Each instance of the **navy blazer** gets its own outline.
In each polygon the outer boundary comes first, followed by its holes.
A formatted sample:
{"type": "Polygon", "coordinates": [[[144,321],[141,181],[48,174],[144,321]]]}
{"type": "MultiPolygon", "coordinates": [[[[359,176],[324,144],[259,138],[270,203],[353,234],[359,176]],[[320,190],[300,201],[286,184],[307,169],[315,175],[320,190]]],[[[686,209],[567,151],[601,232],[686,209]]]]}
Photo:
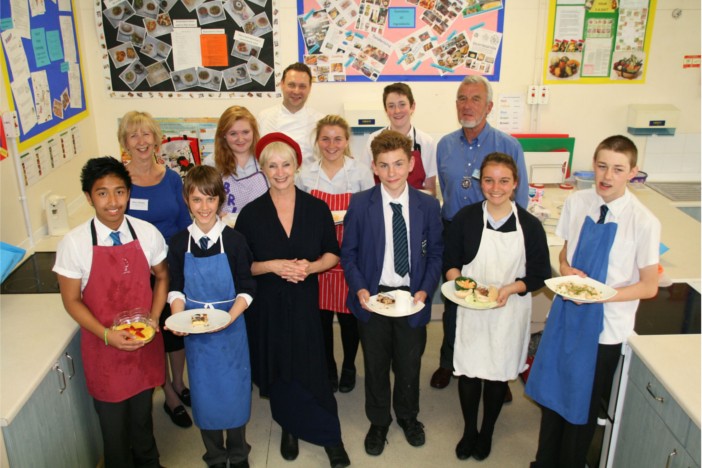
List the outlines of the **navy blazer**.
{"type": "MultiPolygon", "coordinates": [[[[373,295],[377,294],[383,266],[385,245],[385,227],[382,202],[381,185],[379,184],[373,188],[353,194],[344,221],[344,232],[341,250],[341,262],[349,288],[347,305],[351,311],[360,321],[367,322],[370,318],[370,313],[361,307],[357,294],[359,290],[366,289],[373,295]]],[[[443,251],[442,228],[439,202],[434,198],[408,186],[409,192],[410,291],[413,295],[421,289],[427,293],[426,305],[421,311],[408,317],[409,325],[414,328],[427,324],[431,317],[431,301],[441,276],[442,255],[443,251]]]]}

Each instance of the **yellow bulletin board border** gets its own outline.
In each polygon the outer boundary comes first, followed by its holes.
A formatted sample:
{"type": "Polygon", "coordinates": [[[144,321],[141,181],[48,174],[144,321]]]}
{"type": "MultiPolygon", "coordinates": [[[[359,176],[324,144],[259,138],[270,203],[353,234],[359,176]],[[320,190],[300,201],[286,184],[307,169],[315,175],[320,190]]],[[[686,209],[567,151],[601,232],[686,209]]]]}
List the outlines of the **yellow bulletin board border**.
{"type": "MultiPolygon", "coordinates": [[[[74,30],[76,41],[76,52],[78,56],[78,65],[80,70],[83,96],[84,110],[68,118],[25,140],[20,137],[18,141],[18,149],[20,153],[36,145],[53,136],[65,131],[90,115],[86,93],[87,89],[81,56],[81,51],[80,28],[78,27],[75,6],[75,0],[71,0],[71,15],[73,19],[74,30]]],[[[3,64],[7,64],[4,53],[4,48],[0,45],[0,61],[3,65],[2,70],[2,78],[10,110],[16,111],[8,70],[3,64]]]]}
{"type": "MultiPolygon", "coordinates": [[[[619,85],[624,84],[645,84],[646,78],[651,41],[657,4],[657,0],[649,0],[648,9],[648,13],[644,38],[643,50],[639,52],[644,54],[644,59],[641,74],[638,78],[633,80],[623,79],[613,79],[609,76],[605,77],[571,77],[564,79],[555,78],[549,71],[550,64],[549,59],[555,39],[555,23],[557,6],[580,6],[575,4],[571,5],[567,5],[563,4],[563,0],[549,0],[548,20],[547,31],[547,40],[545,46],[544,56],[543,83],[546,84],[615,84],[619,85]]],[[[612,70],[613,55],[614,51],[611,52],[610,57],[609,69],[612,70]]],[[[614,36],[613,41],[616,37],[616,30],[613,32],[614,36]]],[[[619,10],[619,5],[617,5],[617,15],[619,10]]]]}

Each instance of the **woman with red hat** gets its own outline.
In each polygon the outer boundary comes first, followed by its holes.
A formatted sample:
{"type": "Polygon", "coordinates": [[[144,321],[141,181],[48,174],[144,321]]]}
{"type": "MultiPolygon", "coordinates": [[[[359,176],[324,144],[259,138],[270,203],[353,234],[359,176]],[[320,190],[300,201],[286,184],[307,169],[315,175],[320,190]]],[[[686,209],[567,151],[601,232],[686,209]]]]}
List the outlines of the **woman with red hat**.
{"type": "Polygon", "coordinates": [[[302,160],[300,146],[283,133],[272,133],[261,138],[256,146],[256,155],[270,186],[268,192],[245,206],[238,217],[236,227],[246,238],[254,257],[252,272],[257,281],[257,297],[245,314],[251,351],[252,380],[258,385],[261,396],[269,398],[273,419],[282,427],[281,454],[285,460],[294,460],[298,455],[298,438],[324,447],[333,468],[347,467],[350,463],[342,441],[336,401],[328,380],[319,310],[318,274],[338,264],[340,253],[331,212],[324,202],[296,188],[294,183],[295,173],[302,160]]]}

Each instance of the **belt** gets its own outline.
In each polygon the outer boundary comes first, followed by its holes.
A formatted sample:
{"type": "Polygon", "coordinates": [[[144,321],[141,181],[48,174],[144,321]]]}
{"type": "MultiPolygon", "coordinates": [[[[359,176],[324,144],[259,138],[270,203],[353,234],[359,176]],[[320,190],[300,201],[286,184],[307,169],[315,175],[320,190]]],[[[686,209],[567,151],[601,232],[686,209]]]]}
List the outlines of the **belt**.
{"type": "Polygon", "coordinates": [[[392,286],[379,285],[378,288],[378,292],[381,293],[397,290],[401,290],[405,291],[410,292],[410,288],[408,286],[390,287],[392,286]]]}

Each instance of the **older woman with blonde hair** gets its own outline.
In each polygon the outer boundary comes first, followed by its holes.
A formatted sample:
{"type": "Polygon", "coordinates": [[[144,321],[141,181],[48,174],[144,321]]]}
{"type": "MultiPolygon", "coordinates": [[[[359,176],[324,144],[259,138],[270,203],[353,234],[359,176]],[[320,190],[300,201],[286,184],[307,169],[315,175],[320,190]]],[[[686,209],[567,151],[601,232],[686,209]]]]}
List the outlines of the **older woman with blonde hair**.
{"type": "MultiPolygon", "coordinates": [[[[129,156],[126,166],[132,180],[131,194],[127,214],[154,224],[168,243],[173,235],[189,226],[192,221],[182,196],[182,181],[179,174],[159,162],[159,152],[162,140],[162,133],[158,124],[148,112],[130,111],[125,114],[120,121],[117,134],[118,140],[122,148],[129,156]]],[[[164,410],[175,424],[181,427],[190,427],[193,423],[183,405],[190,406],[190,393],[183,380],[185,364],[185,356],[183,338],[173,335],[169,330],[163,330],[163,325],[171,313],[167,304],[161,316],[161,327],[168,359],[166,363],[166,379],[163,387],[165,396],[164,410]]]]}
{"type": "Polygon", "coordinates": [[[244,206],[268,190],[268,184],[253,153],[260,136],[257,121],[247,108],[240,106],[231,106],[223,112],[218,122],[215,137],[215,146],[214,157],[205,158],[204,164],[215,166],[221,174],[225,189],[225,199],[221,211],[222,216],[232,213],[238,214],[244,206]]]}
{"type": "Polygon", "coordinates": [[[280,453],[285,460],[293,460],[299,455],[298,438],[324,447],[333,468],[347,467],[350,463],[342,441],[336,401],[328,380],[319,310],[318,274],[336,265],[339,259],[339,247],[330,210],[324,202],[296,188],[294,181],[295,173],[303,158],[299,145],[284,133],[272,133],[263,137],[256,146],[256,154],[270,185],[268,192],[248,204],[238,216],[236,227],[246,238],[254,257],[252,272],[257,281],[257,296],[246,314],[252,366],[252,380],[258,385],[261,396],[268,397],[273,418],[282,428],[280,453]]]}

